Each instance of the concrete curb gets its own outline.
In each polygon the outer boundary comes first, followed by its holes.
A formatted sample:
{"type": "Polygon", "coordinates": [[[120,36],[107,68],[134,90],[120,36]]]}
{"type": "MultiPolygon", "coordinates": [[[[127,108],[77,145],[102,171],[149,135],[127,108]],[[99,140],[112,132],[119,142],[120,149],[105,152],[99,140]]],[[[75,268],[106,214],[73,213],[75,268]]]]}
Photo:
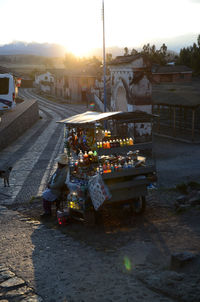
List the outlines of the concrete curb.
{"type": "Polygon", "coordinates": [[[29,100],[23,102],[19,104],[11,111],[7,112],[2,116],[2,120],[0,124],[0,151],[11,144],[14,141],[28,129],[39,119],[39,113],[38,104],[36,100],[29,100]]]}

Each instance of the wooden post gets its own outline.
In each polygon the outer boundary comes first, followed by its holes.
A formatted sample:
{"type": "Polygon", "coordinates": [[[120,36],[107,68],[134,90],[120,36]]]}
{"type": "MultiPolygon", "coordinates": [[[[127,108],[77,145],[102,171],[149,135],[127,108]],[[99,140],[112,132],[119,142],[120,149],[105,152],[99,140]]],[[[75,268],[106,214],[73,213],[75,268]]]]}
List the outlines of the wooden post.
{"type": "Polygon", "coordinates": [[[173,107],[173,131],[175,137],[176,135],[176,107],[173,107]]]}
{"type": "Polygon", "coordinates": [[[180,105],[179,110],[179,129],[181,133],[182,127],[182,108],[180,105]]]}
{"type": "Polygon", "coordinates": [[[172,118],[173,120],[172,115],[172,108],[173,107],[169,106],[170,110],[170,126],[172,129],[173,125],[172,118]]]}
{"type": "Polygon", "coordinates": [[[187,110],[184,106],[184,130],[186,130],[186,126],[187,114],[186,115],[187,111],[187,110]]]}
{"type": "Polygon", "coordinates": [[[158,105],[158,134],[160,131],[160,105],[158,105]]]}
{"type": "Polygon", "coordinates": [[[195,109],[192,109],[192,141],[194,141],[194,130],[195,126],[194,128],[195,124],[195,109]]]}

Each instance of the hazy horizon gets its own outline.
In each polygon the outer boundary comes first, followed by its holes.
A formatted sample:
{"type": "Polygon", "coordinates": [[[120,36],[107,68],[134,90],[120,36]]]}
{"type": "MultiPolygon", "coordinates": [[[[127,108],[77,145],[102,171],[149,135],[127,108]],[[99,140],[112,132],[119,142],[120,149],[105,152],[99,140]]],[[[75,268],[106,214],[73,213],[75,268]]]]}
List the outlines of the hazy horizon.
{"type": "MultiPolygon", "coordinates": [[[[57,43],[47,43],[49,42],[43,43],[35,42],[17,41],[13,41],[13,42],[0,45],[0,55],[15,55],[24,54],[41,55],[45,56],[45,49],[46,51],[46,56],[59,56],[63,56],[67,53],[71,53],[72,52],[62,45],[57,43]]],[[[106,53],[111,52],[115,56],[119,55],[123,55],[123,51],[124,47],[128,47],[129,51],[130,51],[134,48],[138,50],[141,50],[144,44],[150,43],[150,45],[155,45],[158,50],[162,44],[165,43],[169,51],[173,51],[174,52],[179,53],[180,49],[184,47],[188,47],[194,45],[192,44],[197,42],[198,34],[190,34],[184,35],[172,38],[160,39],[157,40],[147,41],[142,45],[136,46],[125,45],[122,47],[115,45],[106,47],[106,53]]],[[[90,50],[86,56],[86,57],[95,55],[96,56],[102,56],[102,48],[95,48],[90,50]]]]}

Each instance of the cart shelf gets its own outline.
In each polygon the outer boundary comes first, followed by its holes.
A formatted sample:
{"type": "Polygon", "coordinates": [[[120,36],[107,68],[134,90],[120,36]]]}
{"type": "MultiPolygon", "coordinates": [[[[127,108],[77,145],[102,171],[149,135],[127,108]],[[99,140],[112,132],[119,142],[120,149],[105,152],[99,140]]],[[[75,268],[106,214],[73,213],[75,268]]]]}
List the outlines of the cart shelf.
{"type": "Polygon", "coordinates": [[[148,142],[150,143],[144,143],[136,144],[131,146],[127,146],[112,148],[108,149],[100,148],[98,150],[98,155],[103,155],[120,154],[127,154],[127,152],[132,151],[139,150],[143,151],[144,150],[151,150],[152,148],[152,142],[148,142]]]}
{"type": "Polygon", "coordinates": [[[111,190],[115,190],[124,189],[140,185],[147,185],[151,183],[151,180],[147,178],[143,179],[137,179],[129,181],[124,181],[113,184],[109,184],[109,189],[111,190]]]}
{"type": "Polygon", "coordinates": [[[109,174],[104,174],[102,175],[103,179],[104,180],[117,178],[129,176],[145,175],[153,173],[157,170],[156,169],[155,165],[151,165],[153,166],[145,167],[131,168],[123,169],[122,171],[107,173],[109,174]]]}

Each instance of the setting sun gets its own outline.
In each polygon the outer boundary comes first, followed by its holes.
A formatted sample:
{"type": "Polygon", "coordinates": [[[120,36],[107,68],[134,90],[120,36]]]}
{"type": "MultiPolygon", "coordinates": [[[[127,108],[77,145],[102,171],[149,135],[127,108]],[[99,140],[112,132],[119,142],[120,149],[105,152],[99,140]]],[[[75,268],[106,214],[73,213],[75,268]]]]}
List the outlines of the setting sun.
{"type": "MultiPolygon", "coordinates": [[[[11,43],[13,41],[19,41],[45,43],[54,43],[59,44],[65,47],[67,52],[71,52],[77,56],[86,56],[92,52],[95,48],[102,48],[103,33],[102,24],[102,0],[57,0],[56,2],[51,0],[36,0],[33,2],[25,0],[21,0],[19,5],[18,1],[9,0],[0,0],[1,18],[1,24],[2,28],[6,23],[6,29],[1,32],[1,44],[11,43]],[[9,11],[9,22],[7,22],[7,11],[9,11]],[[17,29],[15,24],[17,15],[17,29]],[[16,28],[15,32],[12,28],[16,28]]],[[[157,41],[162,41],[162,43],[167,43],[167,39],[174,38],[178,36],[189,34],[193,34],[193,37],[200,32],[199,17],[199,5],[197,0],[181,0],[181,12],[179,15],[180,7],[180,0],[169,0],[164,8],[161,0],[143,0],[139,1],[127,0],[122,1],[110,0],[104,0],[105,10],[105,37],[106,47],[118,46],[119,47],[140,47],[147,43],[160,43],[157,41]]]]}

